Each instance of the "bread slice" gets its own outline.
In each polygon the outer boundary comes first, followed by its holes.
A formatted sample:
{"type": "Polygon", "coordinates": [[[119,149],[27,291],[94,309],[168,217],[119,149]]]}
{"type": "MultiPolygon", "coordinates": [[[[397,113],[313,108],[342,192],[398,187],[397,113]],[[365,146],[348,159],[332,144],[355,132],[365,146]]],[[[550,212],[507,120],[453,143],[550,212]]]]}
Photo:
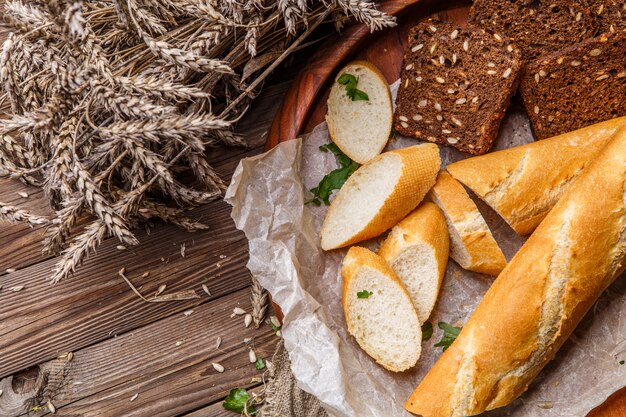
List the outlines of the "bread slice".
{"type": "Polygon", "coordinates": [[[425,376],[405,404],[410,412],[427,417],[473,416],[508,404],[529,388],[531,382],[550,361],[603,292],[626,269],[626,129],[621,129],[575,181],[489,289],[456,339],[425,376]]]}
{"type": "Polygon", "coordinates": [[[449,237],[445,218],[442,212],[434,203],[424,202],[416,210],[395,226],[381,246],[378,253],[392,268],[407,289],[418,315],[419,322],[423,323],[428,319],[435,304],[446,269],[449,253],[449,237]]]}
{"type": "Polygon", "coordinates": [[[594,36],[596,29],[595,18],[591,14],[584,0],[518,0],[475,0],[470,11],[470,22],[503,34],[510,38],[521,50],[525,62],[530,62],[542,55],[553,52],[573,44],[594,36]]]}
{"type": "Polygon", "coordinates": [[[573,181],[619,129],[626,125],[626,116],[597,124],[552,138],[464,160],[449,165],[445,168],[452,176],[470,189],[500,215],[519,235],[528,235],[535,229],[573,181]]]}
{"type": "Polygon", "coordinates": [[[541,139],[557,135],[613,118],[626,115],[626,31],[620,31],[583,42],[542,58],[529,65],[521,84],[520,91],[536,138],[541,139]]]}
{"type": "Polygon", "coordinates": [[[331,139],[348,157],[361,164],[366,163],[381,152],[385,146],[391,133],[393,111],[391,93],[387,82],[383,74],[371,63],[364,61],[354,61],[345,66],[338,74],[332,86],[327,103],[328,111],[326,118],[331,139]],[[338,83],[339,78],[345,74],[353,75],[358,81],[356,88],[366,93],[368,100],[354,100],[348,96],[345,85],[338,83]]]}
{"type": "Polygon", "coordinates": [[[475,27],[463,27],[447,23],[428,21],[419,24],[410,30],[409,44],[405,53],[400,87],[398,91],[394,121],[394,129],[402,135],[447,145],[472,154],[483,154],[489,150],[498,133],[499,127],[511,97],[517,87],[522,67],[519,51],[500,36],[475,27]]]}
{"type": "Polygon", "coordinates": [[[326,215],[321,230],[321,245],[324,251],[343,247],[377,236],[396,224],[417,206],[435,182],[441,162],[437,146],[432,144],[423,144],[384,153],[376,157],[353,173],[336,195],[326,215]]]}
{"type": "Polygon", "coordinates": [[[506,267],[506,260],[502,251],[498,245],[476,205],[459,182],[454,179],[445,171],[441,171],[434,186],[429,195],[430,199],[442,209],[446,219],[450,236],[450,256],[464,269],[488,275],[496,276],[506,267]]]}
{"type": "Polygon", "coordinates": [[[344,259],[342,266],[343,291],[342,302],[349,333],[354,336],[361,348],[381,365],[390,371],[399,372],[409,369],[415,365],[421,354],[421,329],[417,314],[407,290],[393,271],[382,258],[367,249],[359,247],[351,247],[344,259]]]}
{"type": "Polygon", "coordinates": [[[626,28],[626,3],[622,0],[587,0],[591,12],[595,19],[600,33],[609,33],[626,28]]]}

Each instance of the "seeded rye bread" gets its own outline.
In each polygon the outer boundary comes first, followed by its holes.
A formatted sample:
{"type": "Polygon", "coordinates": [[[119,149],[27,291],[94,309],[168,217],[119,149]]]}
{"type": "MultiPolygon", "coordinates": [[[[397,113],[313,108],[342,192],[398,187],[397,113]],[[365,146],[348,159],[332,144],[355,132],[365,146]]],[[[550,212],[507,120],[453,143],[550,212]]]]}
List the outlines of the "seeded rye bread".
{"type": "Polygon", "coordinates": [[[590,11],[587,2],[582,0],[475,0],[470,12],[470,23],[499,32],[507,36],[521,49],[525,62],[530,62],[542,55],[553,52],[586,39],[593,37],[597,29],[596,20],[590,11]]]}
{"type": "Polygon", "coordinates": [[[510,97],[516,89],[521,69],[520,52],[500,36],[475,27],[461,27],[447,23],[426,21],[412,28],[409,37],[409,46],[405,53],[394,121],[394,129],[402,135],[452,146],[462,151],[477,155],[487,152],[498,133],[499,125],[509,103],[510,97]]]}
{"type": "Polygon", "coordinates": [[[622,0],[587,0],[589,4],[591,12],[595,19],[600,33],[614,32],[621,29],[626,29],[626,1],[622,0]]]}
{"type": "Polygon", "coordinates": [[[604,34],[539,59],[528,66],[520,87],[520,91],[536,137],[542,139],[578,129],[599,122],[626,115],[626,30],[613,33],[604,34]]]}

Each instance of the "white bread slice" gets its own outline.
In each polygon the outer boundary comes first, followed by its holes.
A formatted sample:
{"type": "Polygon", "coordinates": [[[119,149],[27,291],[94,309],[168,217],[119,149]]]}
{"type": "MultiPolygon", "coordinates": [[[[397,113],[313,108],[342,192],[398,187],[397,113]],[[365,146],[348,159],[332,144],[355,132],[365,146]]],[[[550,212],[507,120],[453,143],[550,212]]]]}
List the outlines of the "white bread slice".
{"type": "Polygon", "coordinates": [[[420,323],[424,323],[428,318],[436,302],[439,291],[446,269],[449,253],[449,235],[445,218],[438,206],[429,202],[424,202],[414,211],[392,229],[389,235],[380,248],[378,254],[389,264],[405,286],[414,304],[420,323]]]}
{"type": "Polygon", "coordinates": [[[421,355],[421,329],[417,314],[409,295],[402,283],[389,266],[382,258],[369,250],[361,247],[351,247],[344,259],[342,266],[343,292],[342,301],[349,334],[354,336],[361,348],[381,365],[390,371],[401,372],[414,366],[421,355]],[[372,293],[366,298],[358,298],[357,293],[366,291],[372,293]]]}
{"type": "Polygon", "coordinates": [[[578,176],[600,150],[603,149],[620,127],[626,126],[626,117],[617,118],[544,140],[464,160],[449,165],[445,168],[453,177],[464,184],[489,205],[520,235],[530,234],[539,224],[556,203],[572,181],[578,176]]]}
{"type": "Polygon", "coordinates": [[[488,410],[507,405],[527,389],[531,382],[550,361],[603,292],[626,269],[626,128],[622,128],[565,192],[565,193],[491,286],[454,342],[443,354],[422,380],[405,405],[408,411],[426,417],[474,416],[488,410]]]}
{"type": "Polygon", "coordinates": [[[381,154],[359,168],[345,183],[332,202],[321,229],[321,245],[324,251],[343,247],[377,236],[396,224],[417,206],[434,183],[441,163],[437,146],[433,144],[421,144],[381,154]]]}
{"type": "Polygon", "coordinates": [[[387,82],[383,74],[371,63],[364,61],[355,61],[350,63],[340,71],[331,89],[327,104],[329,109],[326,118],[331,139],[343,152],[353,160],[361,164],[366,163],[381,152],[385,146],[391,133],[393,112],[391,93],[387,82]],[[358,78],[357,88],[367,94],[370,99],[366,101],[362,100],[354,101],[347,96],[345,86],[336,82],[339,77],[345,73],[350,74],[358,78]]]}
{"type": "Polygon", "coordinates": [[[429,195],[430,199],[442,209],[446,218],[450,235],[450,256],[464,269],[484,274],[496,276],[506,267],[506,260],[502,251],[499,247],[480,212],[461,184],[453,178],[445,171],[441,171],[435,185],[429,195]]]}

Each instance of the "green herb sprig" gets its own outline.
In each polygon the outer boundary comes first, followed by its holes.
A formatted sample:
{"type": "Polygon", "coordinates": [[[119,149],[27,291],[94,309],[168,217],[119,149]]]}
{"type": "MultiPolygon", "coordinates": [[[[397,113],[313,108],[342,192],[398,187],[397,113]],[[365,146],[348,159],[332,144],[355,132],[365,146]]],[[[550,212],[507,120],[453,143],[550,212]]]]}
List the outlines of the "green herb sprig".
{"type": "Polygon", "coordinates": [[[266,363],[264,359],[262,358],[257,358],[257,359],[255,363],[255,367],[257,370],[261,370],[266,368],[266,363]]]}
{"type": "Polygon", "coordinates": [[[432,323],[427,321],[421,326],[422,334],[422,341],[424,342],[430,340],[432,336],[433,332],[433,328],[432,323]]]}
{"type": "Polygon", "coordinates": [[[343,73],[337,80],[338,83],[345,86],[346,94],[352,101],[369,101],[369,98],[367,94],[361,90],[357,89],[358,78],[351,74],[347,73],[343,73]]]}
{"type": "Polygon", "coordinates": [[[362,291],[357,292],[357,298],[360,299],[366,299],[373,295],[373,292],[370,292],[366,290],[362,290],[362,291]]]}
{"type": "Polygon", "coordinates": [[[433,346],[438,347],[442,347],[443,351],[447,350],[457,337],[460,333],[463,327],[456,327],[444,322],[439,322],[438,327],[444,331],[444,334],[440,341],[433,346]]]}
{"type": "Polygon", "coordinates": [[[341,188],[346,181],[360,166],[357,162],[353,161],[346,155],[333,142],[319,147],[321,151],[333,153],[337,158],[340,167],[332,171],[323,177],[318,186],[309,190],[314,194],[313,198],[305,202],[305,204],[313,204],[319,206],[323,203],[326,205],[330,205],[329,199],[333,191],[341,188]]]}
{"type": "Polygon", "coordinates": [[[225,399],[223,403],[223,406],[226,410],[242,414],[245,409],[250,416],[255,413],[254,407],[249,403],[250,397],[246,390],[242,388],[236,388],[231,390],[229,394],[225,399]]]}

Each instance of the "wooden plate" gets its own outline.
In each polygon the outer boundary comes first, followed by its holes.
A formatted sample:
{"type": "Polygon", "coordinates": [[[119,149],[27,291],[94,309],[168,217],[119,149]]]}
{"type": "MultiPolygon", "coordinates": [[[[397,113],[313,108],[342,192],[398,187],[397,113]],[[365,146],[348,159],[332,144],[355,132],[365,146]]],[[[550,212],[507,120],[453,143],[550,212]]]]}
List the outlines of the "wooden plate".
{"type": "MultiPolygon", "coordinates": [[[[382,71],[389,83],[395,82],[400,75],[404,49],[408,36],[409,29],[419,21],[432,16],[445,20],[463,24],[467,22],[470,2],[459,0],[445,2],[433,0],[387,0],[380,4],[379,9],[398,18],[398,26],[393,28],[371,34],[365,25],[353,25],[344,32],[341,37],[336,37],[328,41],[317,50],[294,80],[283,101],[273,121],[266,144],[266,149],[270,149],[280,143],[310,132],[317,125],[323,121],[327,110],[326,101],[332,80],[341,67],[351,60],[358,59],[370,61],[382,71]]],[[[603,404],[591,412],[587,417],[626,417],[626,387],[614,394],[603,404]]],[[[278,306],[273,306],[282,319],[278,306]]]]}

